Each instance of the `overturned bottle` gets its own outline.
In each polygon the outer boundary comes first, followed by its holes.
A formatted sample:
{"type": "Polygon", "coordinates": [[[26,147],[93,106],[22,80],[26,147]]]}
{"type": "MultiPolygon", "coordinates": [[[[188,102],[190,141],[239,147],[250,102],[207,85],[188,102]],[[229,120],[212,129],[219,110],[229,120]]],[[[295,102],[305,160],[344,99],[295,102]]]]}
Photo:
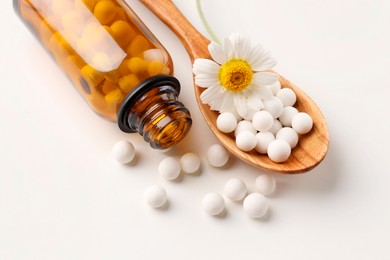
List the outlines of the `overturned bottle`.
{"type": "Polygon", "coordinates": [[[189,131],[192,122],[189,112],[178,99],[180,84],[173,75],[173,66],[171,58],[165,49],[130,8],[123,0],[13,0],[15,10],[68,76],[81,94],[95,112],[107,119],[117,122],[121,130],[128,133],[139,132],[152,147],[158,149],[166,149],[181,141],[189,131]]]}

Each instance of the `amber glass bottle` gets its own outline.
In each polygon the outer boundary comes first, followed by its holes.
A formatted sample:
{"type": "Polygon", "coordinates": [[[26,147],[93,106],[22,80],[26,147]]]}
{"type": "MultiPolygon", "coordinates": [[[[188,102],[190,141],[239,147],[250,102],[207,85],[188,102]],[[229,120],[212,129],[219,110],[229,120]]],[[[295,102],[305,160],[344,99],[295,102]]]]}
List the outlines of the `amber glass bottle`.
{"type": "Polygon", "coordinates": [[[95,112],[111,121],[117,121],[121,130],[125,132],[139,132],[153,148],[165,149],[181,141],[187,133],[191,125],[191,120],[189,112],[177,99],[180,91],[180,83],[172,76],[173,68],[171,58],[165,49],[130,8],[123,0],[13,0],[14,7],[18,14],[53,57],[57,63],[65,72],[82,95],[95,112]]]}

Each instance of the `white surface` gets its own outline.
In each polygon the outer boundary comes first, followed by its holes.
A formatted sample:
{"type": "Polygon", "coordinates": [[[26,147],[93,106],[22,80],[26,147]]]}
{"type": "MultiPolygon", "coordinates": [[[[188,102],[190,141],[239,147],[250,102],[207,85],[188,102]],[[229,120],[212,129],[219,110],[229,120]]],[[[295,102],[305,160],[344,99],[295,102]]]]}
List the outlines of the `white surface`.
{"type": "MultiPolygon", "coordinates": [[[[139,136],[121,133],[115,125],[96,116],[12,11],[11,3],[5,3],[0,11],[1,32],[0,51],[1,86],[0,171],[0,260],[69,259],[262,259],[390,259],[388,236],[390,229],[390,174],[388,168],[390,141],[386,137],[390,131],[389,117],[390,79],[390,2],[386,0],[299,0],[293,1],[225,0],[203,1],[205,15],[220,38],[235,32],[247,32],[254,41],[262,41],[278,60],[277,71],[299,86],[316,101],[326,117],[330,131],[331,143],[328,155],[321,165],[309,173],[292,176],[276,174],[277,192],[268,200],[270,209],[265,218],[258,221],[249,219],[238,203],[228,202],[224,218],[209,217],[201,211],[201,200],[207,192],[222,192],[224,183],[235,176],[245,180],[250,191],[254,192],[254,182],[260,171],[233,159],[223,168],[212,168],[204,161],[207,148],[216,141],[204,122],[195,103],[192,85],[191,65],[184,49],[176,37],[137,1],[131,0],[131,5],[173,56],[176,75],[183,84],[182,99],[191,111],[195,126],[182,144],[167,154],[178,157],[186,152],[197,152],[203,160],[202,175],[183,177],[180,181],[166,182],[158,176],[158,162],[167,155],[151,151],[139,136]],[[153,210],[143,202],[144,189],[155,184],[161,184],[169,193],[169,206],[164,210],[153,210]],[[128,166],[120,165],[112,159],[111,150],[114,143],[121,139],[131,140],[137,148],[137,158],[128,166]]],[[[195,9],[195,1],[174,0],[188,19],[205,33],[195,9]]]]}

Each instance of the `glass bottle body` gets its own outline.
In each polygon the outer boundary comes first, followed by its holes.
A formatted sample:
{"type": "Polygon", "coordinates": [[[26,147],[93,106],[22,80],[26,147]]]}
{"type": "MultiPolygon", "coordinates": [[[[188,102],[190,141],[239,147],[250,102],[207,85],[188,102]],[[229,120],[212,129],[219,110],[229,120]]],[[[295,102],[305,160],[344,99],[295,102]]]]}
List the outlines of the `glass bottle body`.
{"type": "MultiPolygon", "coordinates": [[[[95,112],[107,119],[114,121],[118,121],[120,110],[125,108],[136,112],[130,113],[123,111],[128,117],[120,120],[126,121],[121,129],[127,132],[145,132],[139,124],[129,128],[128,124],[138,122],[129,119],[136,117],[140,114],[150,114],[152,111],[140,111],[132,106],[138,103],[133,99],[130,107],[123,104],[124,100],[128,103],[127,96],[140,85],[154,77],[169,76],[174,72],[171,58],[165,49],[130,8],[123,0],[14,0],[14,6],[20,16],[53,57],[58,65],[62,68],[84,98],[95,112]]],[[[191,121],[188,110],[177,118],[190,125],[191,121]]],[[[154,148],[167,148],[168,143],[163,147],[159,147],[158,140],[147,138],[154,148]]],[[[138,93],[136,96],[144,100],[143,102],[165,102],[164,99],[148,100],[138,93]]],[[[162,83],[154,81],[156,88],[160,88],[162,83]]],[[[174,106],[184,106],[176,100],[176,95],[174,106]]],[[[187,132],[189,127],[185,127],[185,133],[177,129],[184,136],[187,132]]],[[[171,87],[178,93],[180,88],[171,87]]],[[[168,110],[159,112],[166,115],[168,110]]],[[[143,95],[147,95],[146,91],[141,91],[143,95]]],[[[157,95],[164,94],[157,91],[157,95]]]]}

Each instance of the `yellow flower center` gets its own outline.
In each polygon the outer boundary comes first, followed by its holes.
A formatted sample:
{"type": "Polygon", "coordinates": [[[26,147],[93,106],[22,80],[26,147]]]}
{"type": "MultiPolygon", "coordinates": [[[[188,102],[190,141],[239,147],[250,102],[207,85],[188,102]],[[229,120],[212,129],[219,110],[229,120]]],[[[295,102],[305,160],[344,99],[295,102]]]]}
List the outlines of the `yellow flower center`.
{"type": "Polygon", "coordinates": [[[252,80],[253,76],[253,72],[249,64],[244,60],[236,59],[232,59],[221,66],[219,77],[220,82],[222,86],[231,91],[238,92],[248,87],[252,80]]]}

